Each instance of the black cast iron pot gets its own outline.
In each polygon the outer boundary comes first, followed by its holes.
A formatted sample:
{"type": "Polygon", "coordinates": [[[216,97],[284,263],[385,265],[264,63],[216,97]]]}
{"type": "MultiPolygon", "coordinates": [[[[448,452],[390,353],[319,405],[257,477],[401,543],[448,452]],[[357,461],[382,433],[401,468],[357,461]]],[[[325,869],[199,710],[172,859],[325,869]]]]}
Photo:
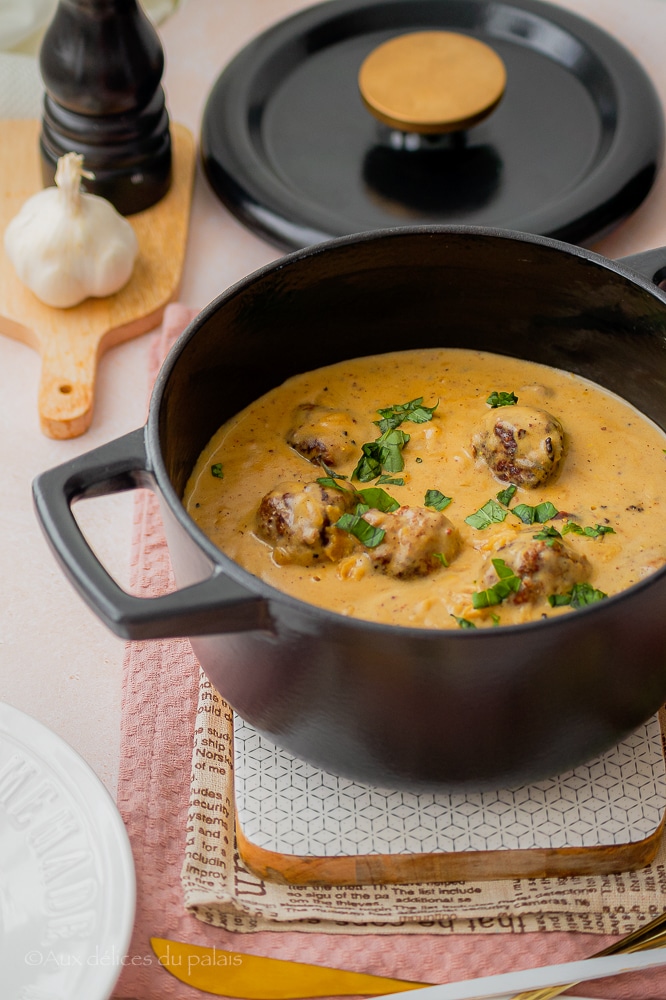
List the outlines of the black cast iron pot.
{"type": "MultiPolygon", "coordinates": [[[[659,425],[666,429],[666,294],[657,285],[666,272],[666,248],[614,263],[587,250],[535,236],[476,228],[427,227],[347,237],[299,251],[264,268],[227,290],[202,311],[177,342],[157,379],[146,426],[38,477],[33,486],[38,515],[59,560],[81,594],[114,632],[131,640],[186,635],[210,680],[241,716],[278,744],[317,766],[383,787],[450,790],[522,784],[567,770],[611,747],[646,720],[666,701],[666,568],[607,601],[547,621],[487,630],[424,630],[373,624],[328,612],[285,595],[240,568],[207,539],[180,506],[185,482],[201,450],[222,422],[290,375],[356,356],[416,347],[461,346],[521,357],[578,373],[623,396],[659,425]],[[169,549],[180,589],[174,594],[148,600],[128,596],[111,580],[85,542],[69,509],[75,500],[149,485],[161,498],[169,549]]],[[[631,449],[630,437],[615,446],[631,449]]]]}

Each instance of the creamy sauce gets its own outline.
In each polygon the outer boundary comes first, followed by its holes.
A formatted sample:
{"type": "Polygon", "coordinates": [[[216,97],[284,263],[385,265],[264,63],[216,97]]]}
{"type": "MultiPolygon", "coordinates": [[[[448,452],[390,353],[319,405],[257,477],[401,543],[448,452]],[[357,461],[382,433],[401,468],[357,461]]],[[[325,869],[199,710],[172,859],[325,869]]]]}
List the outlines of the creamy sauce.
{"type": "MultiPolygon", "coordinates": [[[[666,562],[666,436],[651,422],[622,399],[577,376],[529,362],[474,351],[443,349],[401,352],[349,361],[298,376],[265,395],[222,426],[202,453],[186,487],[183,505],[216,545],[255,576],[304,601],[365,620],[436,629],[465,627],[461,619],[477,627],[511,624],[575,611],[568,606],[551,606],[546,593],[534,600],[517,601],[515,594],[488,608],[475,607],[474,594],[488,588],[494,576],[491,561],[509,541],[532,537],[548,525],[560,530],[568,520],[584,528],[600,525],[614,530],[595,538],[570,532],[562,537],[564,547],[590,564],[586,582],[605,595],[616,594],[666,562]],[[336,474],[350,476],[361,454],[361,445],[379,437],[377,410],[421,397],[427,407],[440,401],[429,422],[404,422],[400,428],[411,436],[402,453],[405,470],[388,474],[404,479],[404,485],[382,486],[399,504],[423,509],[425,492],[435,488],[452,500],[443,512],[459,535],[458,555],[421,576],[400,580],[375,567],[361,541],[350,541],[352,551],[306,565],[285,563],[257,530],[257,512],[263,496],[284,482],[313,483],[327,473],[286,443],[299,406],[307,403],[352,413],[356,420],[350,453],[335,465],[336,474]],[[529,526],[509,512],[504,521],[479,530],[464,520],[506,488],[471,443],[489,411],[488,396],[496,391],[515,393],[521,407],[535,407],[557,418],[564,430],[564,455],[557,471],[548,481],[532,488],[518,487],[508,510],[520,504],[535,506],[550,500],[561,516],[529,526]]],[[[377,485],[374,481],[353,483],[357,489],[377,485]]]]}

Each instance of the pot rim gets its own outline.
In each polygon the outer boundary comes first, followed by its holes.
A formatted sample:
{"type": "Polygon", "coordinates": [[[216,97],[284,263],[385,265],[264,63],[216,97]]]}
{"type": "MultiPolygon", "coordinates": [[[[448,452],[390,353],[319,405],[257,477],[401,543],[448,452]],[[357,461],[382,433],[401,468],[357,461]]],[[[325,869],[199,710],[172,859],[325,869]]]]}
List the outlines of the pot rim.
{"type": "Polygon", "coordinates": [[[394,632],[404,638],[438,641],[444,636],[468,642],[473,635],[477,641],[497,641],[498,631],[503,635],[529,634],[536,628],[576,628],[591,614],[598,614],[606,607],[615,608],[620,602],[638,600],[643,590],[653,587],[656,581],[666,577],[666,566],[602,601],[577,609],[575,613],[502,626],[501,629],[434,629],[377,622],[345,615],[296,598],[251,573],[217,547],[188,514],[167,473],[160,445],[160,411],[166,386],[185,348],[223,303],[232,299],[258,280],[294,264],[339,248],[389,239],[419,236],[473,236],[499,238],[514,242],[537,245],[583,259],[625,278],[655,297],[666,307],[666,290],[620,261],[615,261],[597,252],[546,236],[490,227],[458,225],[425,225],[383,229],[342,236],[304,247],[271,261],[233,283],[207,304],[187,326],[170,349],[159,371],[151,394],[147,421],[144,430],[147,451],[157,490],[182,528],[190,535],[209,560],[212,567],[218,566],[225,575],[262,598],[267,604],[276,603],[290,607],[301,614],[321,616],[345,628],[394,632]]]}

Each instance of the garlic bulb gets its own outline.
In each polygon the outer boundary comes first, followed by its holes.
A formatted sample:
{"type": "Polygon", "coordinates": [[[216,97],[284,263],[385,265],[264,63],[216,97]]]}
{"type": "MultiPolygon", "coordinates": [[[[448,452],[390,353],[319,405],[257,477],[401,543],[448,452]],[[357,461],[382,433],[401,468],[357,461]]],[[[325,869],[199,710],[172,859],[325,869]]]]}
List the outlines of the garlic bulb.
{"type": "Polygon", "coordinates": [[[104,198],[81,191],[81,176],[90,176],[83,169],[83,157],[75,153],[68,153],[58,160],[54,187],[45,188],[27,200],[19,212],[6,227],[4,238],[5,249],[20,279],[46,305],[63,308],[74,306],[90,296],[100,297],[113,294],[125,285],[131,276],[138,252],[138,242],[131,224],[104,198]]]}

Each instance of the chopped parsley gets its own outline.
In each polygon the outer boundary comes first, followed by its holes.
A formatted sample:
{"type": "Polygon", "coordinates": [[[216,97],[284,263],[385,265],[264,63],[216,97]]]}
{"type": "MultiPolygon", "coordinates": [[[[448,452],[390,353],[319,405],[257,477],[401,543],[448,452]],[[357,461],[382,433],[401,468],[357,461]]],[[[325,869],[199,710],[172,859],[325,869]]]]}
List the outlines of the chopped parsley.
{"type": "Polygon", "coordinates": [[[366,510],[372,508],[385,512],[391,512],[397,510],[401,504],[380,487],[373,487],[357,490],[351,485],[347,487],[340,484],[334,479],[327,477],[321,477],[316,480],[322,486],[334,489],[342,493],[350,493],[359,500],[359,505],[364,505],[366,510]]]}
{"type": "Polygon", "coordinates": [[[553,526],[547,526],[532,537],[536,540],[545,540],[547,545],[551,547],[556,540],[560,540],[562,536],[558,529],[553,526]]]}
{"type": "Polygon", "coordinates": [[[449,563],[443,553],[435,552],[437,553],[433,553],[434,558],[438,560],[445,568],[449,566],[449,563]]]}
{"type": "Polygon", "coordinates": [[[354,514],[347,513],[343,514],[337,522],[335,526],[342,530],[346,531],[355,537],[368,548],[373,548],[379,545],[382,541],[385,535],[385,530],[374,526],[364,520],[362,515],[367,512],[370,506],[363,504],[359,504],[354,514]]]}
{"type": "Polygon", "coordinates": [[[452,498],[446,496],[440,491],[436,489],[428,489],[424,498],[424,506],[433,508],[438,511],[442,511],[452,502],[452,498]]]}
{"type": "Polygon", "coordinates": [[[518,404],[518,398],[513,392],[493,391],[485,402],[492,408],[514,405],[518,404]]]}
{"type": "Polygon", "coordinates": [[[475,623],[463,617],[459,617],[452,614],[451,617],[453,617],[456,622],[461,629],[476,629],[477,627],[475,623]]]}
{"type": "Polygon", "coordinates": [[[210,469],[212,476],[220,479],[224,479],[224,474],[223,467],[222,463],[216,463],[212,465],[210,469]]]}
{"type": "Polygon", "coordinates": [[[596,524],[594,527],[590,526],[583,527],[572,521],[567,521],[563,526],[562,531],[562,535],[571,532],[593,538],[598,538],[606,534],[615,533],[614,529],[609,525],[604,525],[596,524]]]}
{"type": "Polygon", "coordinates": [[[603,591],[593,588],[591,584],[585,582],[574,584],[569,592],[562,594],[555,594],[549,595],[548,600],[551,607],[564,606],[570,606],[574,608],[580,608],[601,601],[609,596],[603,591]]]}
{"type": "Polygon", "coordinates": [[[439,400],[434,406],[430,407],[423,405],[423,397],[419,397],[404,404],[396,404],[376,411],[380,414],[381,420],[375,422],[382,433],[396,428],[406,420],[416,423],[424,423],[430,421],[439,404],[439,400]]]}
{"type": "Polygon", "coordinates": [[[391,512],[396,510],[400,507],[400,503],[388,494],[386,491],[379,487],[370,487],[356,491],[358,496],[363,497],[363,503],[369,508],[377,509],[383,512],[391,512]]]}
{"type": "Polygon", "coordinates": [[[500,505],[495,499],[490,499],[478,510],[464,519],[469,525],[481,531],[494,523],[500,523],[504,521],[508,514],[508,510],[500,505]]]}
{"type": "Polygon", "coordinates": [[[383,433],[376,443],[378,444],[381,450],[381,463],[385,470],[390,473],[403,471],[404,466],[404,461],[401,452],[410,439],[410,435],[398,429],[392,429],[383,433]]]}
{"type": "Polygon", "coordinates": [[[362,455],[353,472],[351,477],[363,482],[368,482],[380,476],[382,472],[381,454],[378,445],[374,442],[370,443],[366,443],[362,445],[362,455]]]}
{"type": "Polygon", "coordinates": [[[320,466],[325,472],[328,477],[333,479],[346,480],[348,477],[345,475],[337,473],[328,466],[320,459],[320,466]]]}
{"type": "Polygon", "coordinates": [[[339,477],[334,478],[327,476],[317,478],[316,482],[322,486],[334,489],[343,493],[349,492],[347,488],[335,480],[339,477]]]}
{"type": "MultiPolygon", "coordinates": [[[[509,512],[508,508],[518,488],[512,484],[505,489],[496,494],[496,499],[491,499],[476,512],[464,520],[473,527],[480,529],[486,528],[492,523],[502,523],[509,512]]],[[[521,503],[512,508],[510,512],[515,515],[525,524],[543,523],[559,514],[558,510],[551,502],[547,501],[534,506],[521,503]]]]}
{"type": "Polygon", "coordinates": [[[410,439],[410,435],[399,429],[394,428],[385,431],[376,441],[362,444],[362,456],[352,474],[352,479],[357,479],[362,482],[368,482],[379,477],[385,469],[388,473],[400,472],[404,469],[403,449],[410,439]]]}
{"type": "Polygon", "coordinates": [[[503,505],[508,507],[518,488],[512,484],[505,489],[501,491],[496,495],[496,499],[503,505]]]}
{"type": "Polygon", "coordinates": [[[424,423],[431,420],[439,402],[430,407],[423,404],[423,397],[419,397],[406,403],[393,405],[389,407],[378,409],[381,419],[374,422],[379,428],[382,434],[374,441],[364,443],[361,447],[362,454],[350,478],[363,482],[379,479],[383,482],[391,482],[395,485],[404,485],[404,479],[392,480],[391,474],[401,472],[404,468],[403,450],[410,439],[410,435],[399,429],[402,422],[424,423]]]}
{"type": "Polygon", "coordinates": [[[485,608],[496,605],[520,589],[521,580],[507,564],[502,559],[496,558],[491,560],[499,579],[497,583],[483,591],[472,593],[472,604],[475,609],[485,608]]]}
{"type": "Polygon", "coordinates": [[[547,501],[534,506],[523,504],[518,504],[512,509],[512,513],[519,517],[524,524],[543,523],[557,515],[558,511],[551,502],[547,501]]]}

